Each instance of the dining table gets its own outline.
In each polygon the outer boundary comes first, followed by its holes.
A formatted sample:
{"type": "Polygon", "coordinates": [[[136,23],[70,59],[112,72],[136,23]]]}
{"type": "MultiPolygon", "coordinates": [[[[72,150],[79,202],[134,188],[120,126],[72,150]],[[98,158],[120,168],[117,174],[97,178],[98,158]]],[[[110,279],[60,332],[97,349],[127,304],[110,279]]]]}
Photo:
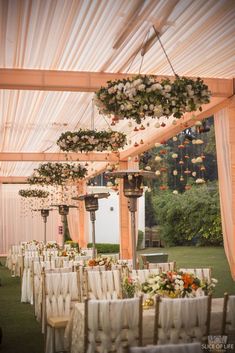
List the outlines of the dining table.
{"type": "MultiPolygon", "coordinates": [[[[84,312],[85,308],[84,303],[75,303],[70,319],[65,330],[64,343],[65,349],[72,353],[84,353],[84,312]]],[[[210,331],[210,335],[219,335],[221,331],[222,316],[223,304],[223,298],[213,298],[212,301],[211,318],[210,331]]],[[[153,306],[148,309],[143,309],[143,346],[153,344],[153,335],[154,323],[155,311],[153,306]]]]}

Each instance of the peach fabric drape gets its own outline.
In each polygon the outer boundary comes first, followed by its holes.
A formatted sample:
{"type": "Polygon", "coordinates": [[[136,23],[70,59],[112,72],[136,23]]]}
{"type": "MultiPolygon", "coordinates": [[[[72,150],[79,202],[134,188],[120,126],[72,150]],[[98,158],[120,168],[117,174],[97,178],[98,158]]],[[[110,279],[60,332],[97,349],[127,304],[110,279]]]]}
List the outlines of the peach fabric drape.
{"type": "Polygon", "coordinates": [[[79,240],[79,231],[78,214],[78,210],[76,209],[71,208],[67,217],[68,225],[69,230],[71,239],[74,241],[78,242],[79,240]]]}
{"type": "MultiPolygon", "coordinates": [[[[40,212],[27,212],[25,215],[22,211],[22,199],[18,194],[19,190],[28,187],[28,185],[0,184],[0,254],[5,254],[10,250],[11,245],[20,244],[21,241],[28,241],[35,240],[42,241],[44,238],[44,224],[40,212]]],[[[60,217],[57,211],[52,211],[49,215],[47,222],[47,240],[58,240],[58,226],[60,223],[60,217]]]]}
{"type": "Polygon", "coordinates": [[[218,170],[219,178],[219,186],[220,198],[221,212],[224,246],[233,279],[235,280],[235,209],[233,199],[235,195],[232,182],[235,175],[235,172],[232,167],[232,150],[235,146],[235,140],[233,137],[235,129],[235,116],[232,117],[232,107],[227,108],[222,110],[215,114],[214,118],[215,124],[216,145],[217,151],[218,170]]]}

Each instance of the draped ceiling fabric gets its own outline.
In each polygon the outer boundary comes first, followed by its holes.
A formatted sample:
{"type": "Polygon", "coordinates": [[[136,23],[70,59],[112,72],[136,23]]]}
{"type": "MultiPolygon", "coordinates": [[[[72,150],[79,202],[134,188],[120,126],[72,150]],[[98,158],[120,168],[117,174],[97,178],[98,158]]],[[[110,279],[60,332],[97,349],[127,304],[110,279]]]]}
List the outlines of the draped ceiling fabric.
{"type": "MultiPolygon", "coordinates": [[[[22,199],[17,192],[25,187],[21,185],[0,185],[0,254],[5,254],[10,250],[11,245],[18,244],[22,241],[28,241],[33,240],[44,241],[44,224],[40,212],[29,212],[25,215],[23,215],[22,208],[22,199]]],[[[47,219],[47,240],[58,240],[58,225],[60,225],[60,217],[57,210],[50,213],[47,219]]]]}
{"type": "Polygon", "coordinates": [[[234,169],[235,160],[232,156],[232,149],[234,149],[235,141],[234,135],[235,127],[235,110],[233,107],[233,117],[228,107],[215,114],[214,118],[215,122],[216,145],[217,151],[218,170],[219,178],[220,204],[221,208],[222,229],[223,229],[224,246],[227,257],[233,278],[235,281],[235,212],[234,214],[235,207],[233,199],[234,197],[234,191],[233,186],[235,174],[234,169]]]}

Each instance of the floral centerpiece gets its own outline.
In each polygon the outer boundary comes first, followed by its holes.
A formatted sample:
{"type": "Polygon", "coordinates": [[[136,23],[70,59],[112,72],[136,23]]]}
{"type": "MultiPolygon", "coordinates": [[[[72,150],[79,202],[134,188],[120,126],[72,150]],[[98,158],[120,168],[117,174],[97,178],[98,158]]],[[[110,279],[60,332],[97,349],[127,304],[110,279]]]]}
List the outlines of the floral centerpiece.
{"type": "Polygon", "coordinates": [[[123,278],[122,285],[122,292],[123,298],[132,298],[134,297],[136,292],[137,292],[139,288],[139,284],[138,280],[130,277],[131,276],[127,276],[123,278]]]}
{"type": "Polygon", "coordinates": [[[111,270],[112,264],[115,262],[113,258],[111,257],[101,256],[93,259],[89,259],[87,262],[87,266],[93,267],[96,266],[105,266],[106,269],[111,270]]]}
{"type": "Polygon", "coordinates": [[[139,125],[145,117],[159,118],[162,116],[168,117],[172,114],[177,119],[182,117],[185,112],[190,112],[202,109],[201,105],[210,102],[210,93],[207,86],[200,77],[194,80],[184,77],[176,77],[174,81],[168,79],[164,79],[160,81],[156,81],[154,77],[145,75],[145,76],[138,75],[134,77],[121,80],[108,81],[106,87],[101,87],[96,93],[94,101],[100,113],[108,115],[112,114],[123,118],[134,119],[139,125]]]}
{"type": "Polygon", "coordinates": [[[61,185],[65,184],[68,181],[74,181],[77,179],[81,179],[85,177],[87,172],[86,168],[77,163],[53,163],[49,162],[49,163],[42,164],[34,171],[33,175],[28,178],[29,184],[39,184],[48,185],[52,184],[61,185]]]}
{"type": "Polygon", "coordinates": [[[23,189],[19,190],[19,195],[26,198],[32,198],[30,197],[39,198],[47,198],[49,196],[49,192],[44,190],[36,189],[23,189]]]}
{"type": "Polygon", "coordinates": [[[70,261],[71,260],[75,260],[75,256],[79,254],[78,251],[78,249],[77,251],[74,247],[73,249],[64,249],[60,251],[59,250],[58,256],[61,257],[68,257],[70,261]]]}
{"type": "Polygon", "coordinates": [[[212,292],[217,281],[214,279],[209,283],[207,280],[203,281],[196,277],[194,274],[181,272],[170,271],[168,272],[163,272],[157,275],[150,275],[146,282],[142,283],[142,292],[149,294],[149,296],[156,294],[173,298],[180,297],[193,297],[203,291],[205,295],[206,294],[212,293],[212,292]]]}
{"type": "Polygon", "coordinates": [[[62,133],[60,137],[57,141],[57,145],[59,146],[61,150],[66,151],[72,151],[76,152],[81,151],[81,152],[100,151],[115,151],[119,148],[123,148],[126,143],[127,143],[125,134],[115,131],[109,130],[111,131],[106,131],[84,130],[80,129],[79,131],[73,132],[69,131],[62,133]]]}

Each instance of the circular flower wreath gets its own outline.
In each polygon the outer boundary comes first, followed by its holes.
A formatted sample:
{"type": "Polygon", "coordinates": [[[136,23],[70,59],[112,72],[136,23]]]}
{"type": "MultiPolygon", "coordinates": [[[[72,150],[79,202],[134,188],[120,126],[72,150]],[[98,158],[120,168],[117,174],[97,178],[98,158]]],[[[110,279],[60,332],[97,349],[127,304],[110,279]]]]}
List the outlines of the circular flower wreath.
{"type": "Polygon", "coordinates": [[[84,130],[80,129],[79,131],[75,132],[68,131],[62,134],[57,141],[57,143],[61,150],[66,151],[75,151],[75,152],[79,151],[83,152],[83,151],[87,152],[95,150],[98,151],[102,151],[106,150],[111,151],[115,151],[119,148],[123,148],[126,143],[126,135],[122,133],[115,131],[106,131],[84,130]]]}
{"type": "Polygon", "coordinates": [[[152,76],[138,76],[131,78],[120,80],[108,81],[107,87],[101,87],[96,93],[94,101],[100,113],[107,115],[112,114],[129,119],[133,118],[139,125],[145,117],[159,118],[163,116],[169,117],[171,115],[178,119],[182,117],[185,112],[190,112],[198,110],[202,110],[201,105],[210,102],[210,93],[207,86],[200,77],[194,80],[184,77],[178,77],[178,75],[172,83],[169,79],[164,79],[159,82],[152,76]]]}
{"type": "Polygon", "coordinates": [[[49,192],[47,191],[35,189],[21,189],[23,190],[19,190],[19,195],[26,198],[34,197],[35,198],[47,198],[49,196],[49,192]]]}
{"type": "Polygon", "coordinates": [[[38,184],[49,185],[53,184],[60,185],[64,184],[68,181],[72,180],[73,181],[84,178],[87,173],[87,169],[76,163],[71,164],[67,163],[49,163],[44,164],[40,165],[39,168],[35,169],[33,175],[28,178],[29,184],[38,184]]]}

